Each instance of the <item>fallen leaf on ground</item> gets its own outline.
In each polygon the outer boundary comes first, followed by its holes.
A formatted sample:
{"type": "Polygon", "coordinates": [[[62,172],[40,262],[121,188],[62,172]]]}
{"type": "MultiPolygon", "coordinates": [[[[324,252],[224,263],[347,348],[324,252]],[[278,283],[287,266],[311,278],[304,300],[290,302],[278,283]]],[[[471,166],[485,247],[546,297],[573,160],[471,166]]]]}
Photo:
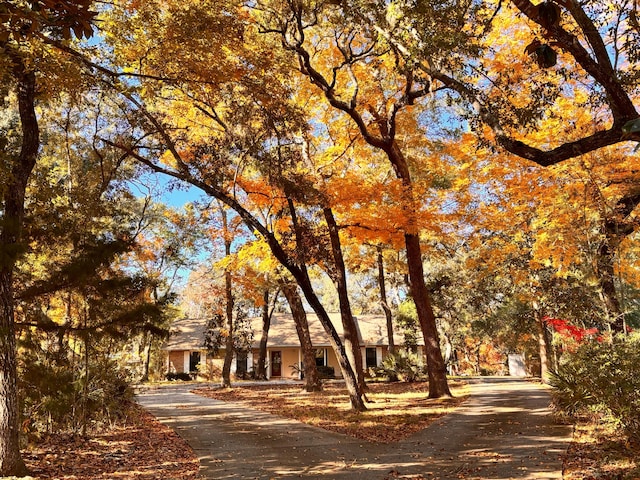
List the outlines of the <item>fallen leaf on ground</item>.
{"type": "Polygon", "coordinates": [[[169,428],[161,424],[151,415],[136,405],[132,409],[126,424],[84,438],[78,435],[64,434],[51,434],[36,445],[32,446],[22,454],[32,476],[39,479],[66,480],[134,480],[165,480],[169,479],[198,480],[199,463],[194,453],[184,440],[169,428]]]}

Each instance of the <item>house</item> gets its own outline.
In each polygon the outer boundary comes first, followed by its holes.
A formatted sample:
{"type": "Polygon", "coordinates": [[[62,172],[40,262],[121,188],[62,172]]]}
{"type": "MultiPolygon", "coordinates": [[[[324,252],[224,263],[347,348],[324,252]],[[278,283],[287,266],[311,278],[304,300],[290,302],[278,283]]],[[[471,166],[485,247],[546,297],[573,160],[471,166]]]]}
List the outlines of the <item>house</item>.
{"type": "MultiPolygon", "coordinates": [[[[224,352],[213,358],[207,355],[204,345],[204,336],[207,320],[202,319],[182,319],[175,322],[172,335],[163,348],[167,355],[167,373],[198,372],[205,377],[213,377],[221,371],[224,352]]],[[[272,378],[300,378],[303,357],[292,315],[279,313],[272,316],[267,348],[267,377],[272,378]]],[[[359,333],[363,363],[366,368],[379,366],[388,352],[388,342],[385,317],[381,315],[363,315],[355,317],[359,333]]],[[[334,352],[329,342],[328,337],[316,315],[307,313],[311,340],[316,350],[316,365],[333,367],[336,375],[340,377],[340,369],[334,352]]],[[[250,351],[234,355],[231,371],[237,376],[241,376],[255,368],[259,353],[259,345],[262,328],[262,319],[258,317],[251,320],[253,339],[250,351]]],[[[341,338],[343,333],[340,313],[330,314],[330,319],[341,338]]],[[[403,344],[404,334],[397,330],[394,335],[395,344],[403,344]]]]}

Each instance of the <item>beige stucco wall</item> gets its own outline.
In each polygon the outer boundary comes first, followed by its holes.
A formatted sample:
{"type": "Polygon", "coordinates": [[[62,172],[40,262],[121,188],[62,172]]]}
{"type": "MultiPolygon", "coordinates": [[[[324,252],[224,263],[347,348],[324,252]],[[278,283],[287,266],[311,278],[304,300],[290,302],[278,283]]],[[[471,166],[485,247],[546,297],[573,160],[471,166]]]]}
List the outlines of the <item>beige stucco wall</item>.
{"type": "MultiPolygon", "coordinates": [[[[299,374],[293,366],[298,366],[301,359],[300,349],[296,347],[283,347],[279,348],[268,349],[267,363],[271,361],[271,351],[280,351],[282,360],[282,378],[299,378],[299,374]]],[[[201,353],[201,360],[200,377],[207,379],[219,378],[224,360],[224,351],[220,351],[214,359],[203,351],[201,353]]],[[[189,355],[189,351],[168,351],[167,366],[169,372],[181,373],[186,371],[185,364],[188,370],[189,355]]],[[[333,366],[336,378],[341,378],[342,374],[334,350],[329,347],[321,347],[326,349],[327,366],[333,366]]],[[[259,349],[254,349],[250,354],[248,360],[248,370],[255,368],[259,354],[259,349]]],[[[388,346],[377,347],[377,360],[379,365],[384,356],[388,355],[388,346]]],[[[364,364],[366,361],[365,346],[362,349],[362,358],[364,364]]],[[[232,373],[235,373],[235,357],[232,366],[232,373]]],[[[422,353],[423,347],[418,347],[419,352],[422,353]]]]}
{"type": "Polygon", "coordinates": [[[338,378],[342,378],[342,373],[335,353],[333,349],[334,348],[327,348],[327,366],[330,366],[334,368],[335,377],[338,378]]]}
{"type": "Polygon", "coordinates": [[[293,378],[299,378],[296,370],[291,366],[299,364],[299,359],[298,348],[283,348],[279,350],[282,352],[282,377],[293,378]]]}

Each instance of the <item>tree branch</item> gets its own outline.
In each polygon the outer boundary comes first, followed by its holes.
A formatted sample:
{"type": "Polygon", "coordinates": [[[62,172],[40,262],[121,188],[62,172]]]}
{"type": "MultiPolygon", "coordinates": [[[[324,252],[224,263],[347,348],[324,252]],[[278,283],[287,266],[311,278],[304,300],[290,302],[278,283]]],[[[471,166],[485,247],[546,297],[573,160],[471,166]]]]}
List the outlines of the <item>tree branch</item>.
{"type": "Polygon", "coordinates": [[[619,126],[639,116],[631,100],[620,83],[611,63],[605,44],[596,27],[576,0],[566,0],[568,10],[587,38],[595,56],[595,61],[582,45],[577,37],[564,29],[559,23],[554,25],[546,25],[538,13],[539,9],[528,0],[511,0],[516,7],[531,20],[547,30],[550,36],[556,39],[560,47],[572,55],[578,64],[604,88],[608,98],[608,104],[613,116],[615,125],[619,126]]]}

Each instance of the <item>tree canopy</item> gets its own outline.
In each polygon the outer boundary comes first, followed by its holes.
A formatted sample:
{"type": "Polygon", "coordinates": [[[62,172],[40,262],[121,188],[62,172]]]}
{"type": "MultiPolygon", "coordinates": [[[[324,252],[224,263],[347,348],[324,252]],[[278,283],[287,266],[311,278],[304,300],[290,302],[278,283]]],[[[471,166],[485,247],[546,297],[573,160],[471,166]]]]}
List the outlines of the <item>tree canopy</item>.
{"type": "MultiPolygon", "coordinates": [[[[377,1],[344,0],[174,1],[117,0],[106,4],[82,0],[5,2],[0,7],[0,196],[0,475],[24,474],[18,443],[18,369],[31,379],[36,364],[65,374],[80,389],[57,392],[84,413],[65,425],[87,425],[92,412],[87,391],[92,382],[116,382],[97,374],[104,365],[137,349],[147,379],[152,354],[177,311],[181,276],[193,271],[182,300],[216,320],[210,330],[234,350],[234,325],[263,306],[266,290],[287,287],[288,298],[296,298],[295,286],[321,321],[340,364],[354,410],[366,409],[362,360],[352,316],[361,312],[386,314],[390,333],[395,321],[420,334],[425,346],[431,398],[449,395],[446,369],[492,370],[492,359],[519,349],[539,358],[542,368],[556,369],[560,338],[546,318],[563,318],[576,328],[610,330],[621,334],[638,325],[638,225],[640,116],[637,111],[640,29],[636,1],[517,0],[377,1]],[[168,206],[172,190],[189,185],[203,195],[185,207],[168,206]],[[166,191],[155,199],[141,184],[158,177],[166,191]],[[330,309],[339,310],[346,335],[341,339],[328,318],[330,309]]],[[[23,403],[35,415],[47,416],[36,394],[23,403]]],[[[69,411],[59,410],[54,423],[62,429],[69,411]]]]}

